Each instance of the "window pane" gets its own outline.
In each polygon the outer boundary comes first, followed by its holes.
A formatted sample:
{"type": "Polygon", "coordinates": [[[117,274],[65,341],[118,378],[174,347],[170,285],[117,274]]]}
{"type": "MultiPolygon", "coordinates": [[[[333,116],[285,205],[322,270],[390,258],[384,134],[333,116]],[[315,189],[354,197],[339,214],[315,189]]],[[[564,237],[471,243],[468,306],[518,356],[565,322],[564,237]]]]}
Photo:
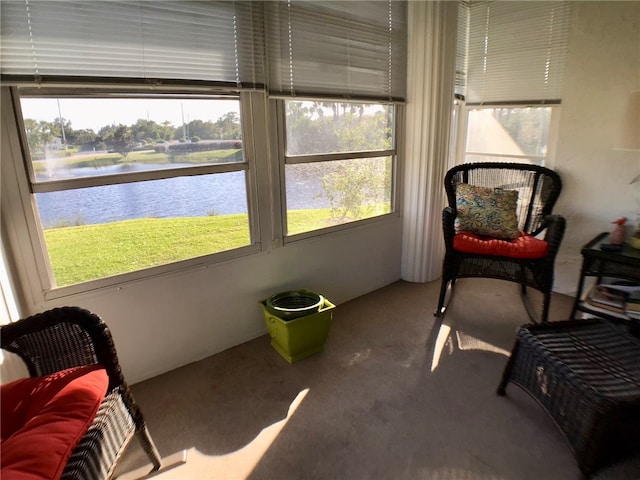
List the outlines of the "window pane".
{"type": "Polygon", "coordinates": [[[207,175],[179,177],[159,180],[112,185],[35,194],[47,248],[57,286],[63,286],[250,245],[250,236],[244,171],[207,175]]]}
{"type": "Polygon", "coordinates": [[[470,109],[468,115],[466,151],[476,153],[498,154],[520,156],[534,156],[545,157],[547,152],[551,114],[551,107],[519,107],[517,108],[488,108],[470,109]]]}
{"type": "Polygon", "coordinates": [[[373,217],[391,212],[392,157],[378,157],[374,158],[286,165],[287,229],[290,235],[373,217]]]}
{"type": "Polygon", "coordinates": [[[286,155],[322,154],[344,152],[387,150],[393,148],[393,120],[394,108],[390,105],[317,101],[285,101],[286,113],[286,155]]]}
{"type": "Polygon", "coordinates": [[[64,178],[82,177],[126,172],[133,165],[145,165],[145,169],[174,167],[180,164],[189,166],[243,161],[241,135],[239,99],[146,98],[81,98],[23,97],[21,103],[27,140],[36,181],[64,178]]]}

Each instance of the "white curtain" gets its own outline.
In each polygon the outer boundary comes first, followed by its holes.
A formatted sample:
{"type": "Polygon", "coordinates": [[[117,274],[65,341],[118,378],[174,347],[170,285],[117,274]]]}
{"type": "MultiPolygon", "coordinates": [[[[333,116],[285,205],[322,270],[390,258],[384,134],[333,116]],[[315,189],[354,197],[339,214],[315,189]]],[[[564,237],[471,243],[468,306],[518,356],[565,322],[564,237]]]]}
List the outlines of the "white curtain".
{"type": "Polygon", "coordinates": [[[405,147],[402,268],[401,273],[402,279],[414,282],[424,282],[434,280],[440,276],[444,246],[442,236],[441,215],[445,202],[443,179],[448,167],[449,136],[454,92],[458,2],[439,1],[409,2],[408,89],[407,94],[405,147]]]}
{"type": "Polygon", "coordinates": [[[406,133],[405,137],[404,204],[402,251],[402,279],[413,282],[428,282],[440,276],[444,251],[442,236],[442,210],[445,204],[443,180],[449,165],[449,136],[455,79],[455,68],[458,3],[444,1],[409,2],[409,31],[406,133]]]}

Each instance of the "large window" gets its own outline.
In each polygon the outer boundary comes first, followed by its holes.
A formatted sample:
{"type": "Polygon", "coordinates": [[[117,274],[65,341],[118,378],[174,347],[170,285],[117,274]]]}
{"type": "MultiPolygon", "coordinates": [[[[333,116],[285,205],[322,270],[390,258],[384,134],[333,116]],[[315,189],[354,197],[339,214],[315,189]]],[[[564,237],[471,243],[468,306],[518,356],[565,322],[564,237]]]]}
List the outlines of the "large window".
{"type": "Polygon", "coordinates": [[[36,207],[54,280],[58,287],[239,248],[251,244],[247,194],[247,163],[244,158],[239,98],[149,96],[119,97],[61,97],[23,95],[20,100],[25,140],[29,154],[27,162],[36,207]]]}
{"type": "Polygon", "coordinates": [[[285,169],[287,234],[292,235],[357,221],[393,212],[393,179],[396,153],[395,138],[395,106],[390,104],[320,101],[284,100],[285,136],[284,157],[285,169]]]}
{"type": "Polygon", "coordinates": [[[300,238],[394,211],[397,113],[406,96],[407,2],[369,2],[365,9],[353,1],[259,1],[33,0],[0,1],[0,72],[3,97],[11,98],[22,142],[21,151],[11,131],[11,151],[18,185],[12,196],[19,197],[21,233],[30,238],[19,246],[38,277],[45,296],[55,297],[260,251],[264,238],[276,245],[284,236],[300,238]]]}

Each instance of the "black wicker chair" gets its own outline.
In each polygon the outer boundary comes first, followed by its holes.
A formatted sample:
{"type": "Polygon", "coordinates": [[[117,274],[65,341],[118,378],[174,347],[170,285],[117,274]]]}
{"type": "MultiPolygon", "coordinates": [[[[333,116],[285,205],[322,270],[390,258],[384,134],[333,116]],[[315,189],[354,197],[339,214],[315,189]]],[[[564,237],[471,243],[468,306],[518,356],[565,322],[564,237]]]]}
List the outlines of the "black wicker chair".
{"type": "Polygon", "coordinates": [[[78,307],[60,307],[0,327],[1,347],[20,356],[26,364],[31,377],[43,376],[72,367],[99,364],[105,368],[109,379],[107,392],[93,422],[71,455],[62,474],[62,479],[108,479],[113,477],[117,465],[130,441],[137,435],[144,450],[153,464],[153,471],[160,469],[161,459],[147,429],[144,418],[123,377],[109,329],[98,316],[78,307]]]}
{"type": "Polygon", "coordinates": [[[444,316],[456,279],[466,277],[495,278],[520,283],[524,301],[527,286],[543,292],[543,303],[541,315],[537,316],[527,300],[525,303],[528,314],[533,321],[547,322],[550,298],[554,277],[554,263],[565,229],[565,219],[559,215],[552,215],[552,210],[560,194],[562,186],[561,179],[557,173],[543,166],[513,163],[494,163],[472,163],[455,166],[446,173],[444,182],[448,205],[443,211],[442,216],[444,239],[446,249],[443,264],[441,289],[435,316],[444,316]],[[548,253],[542,258],[528,259],[460,252],[454,249],[456,206],[456,186],[462,183],[484,187],[500,188],[518,191],[517,216],[519,230],[535,237],[544,233],[543,239],[548,243],[548,253]]]}

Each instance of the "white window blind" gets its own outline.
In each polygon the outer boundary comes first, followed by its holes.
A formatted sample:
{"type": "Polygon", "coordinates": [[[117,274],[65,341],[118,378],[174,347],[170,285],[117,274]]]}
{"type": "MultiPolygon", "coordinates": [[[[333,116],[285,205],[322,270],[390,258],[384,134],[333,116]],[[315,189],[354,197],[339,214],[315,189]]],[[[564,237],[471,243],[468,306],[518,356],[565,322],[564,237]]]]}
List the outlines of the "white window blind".
{"type": "Polygon", "coordinates": [[[466,1],[458,1],[458,8],[457,40],[456,49],[456,65],[455,86],[454,93],[459,96],[464,96],[466,91],[467,74],[468,66],[468,48],[469,26],[469,3],[466,1]]]}
{"type": "Polygon", "coordinates": [[[320,95],[401,100],[406,97],[406,82],[407,2],[391,1],[361,2],[345,1],[296,1],[265,2],[267,42],[269,61],[269,89],[271,94],[280,95],[316,96],[320,95]]]}
{"type": "Polygon", "coordinates": [[[258,87],[264,85],[264,40],[262,3],[235,1],[106,1],[84,0],[63,1],[41,0],[1,0],[1,69],[3,81],[20,80],[45,81],[52,78],[81,77],[202,80],[241,87],[258,87]]]}
{"type": "Polygon", "coordinates": [[[546,102],[560,101],[561,97],[571,9],[570,2],[556,1],[485,1],[469,3],[469,33],[466,99],[468,104],[495,103],[521,101],[546,102]]]}

